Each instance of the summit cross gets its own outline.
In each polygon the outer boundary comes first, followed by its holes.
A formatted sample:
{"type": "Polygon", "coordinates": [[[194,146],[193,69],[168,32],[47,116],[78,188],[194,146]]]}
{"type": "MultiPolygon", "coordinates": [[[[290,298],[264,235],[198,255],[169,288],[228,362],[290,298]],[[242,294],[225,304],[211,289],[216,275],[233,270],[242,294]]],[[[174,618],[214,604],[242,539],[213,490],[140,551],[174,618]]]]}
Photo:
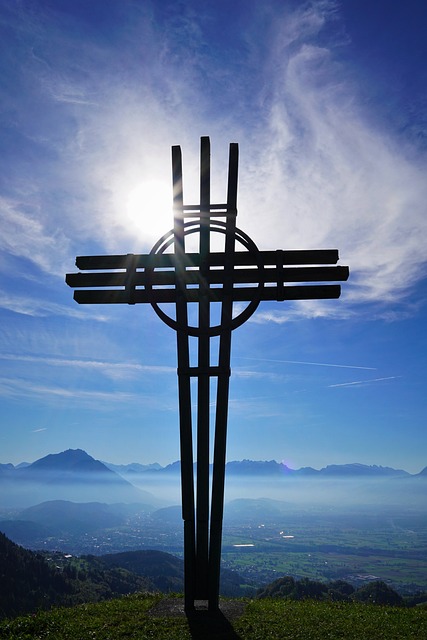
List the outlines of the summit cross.
{"type": "Polygon", "coordinates": [[[173,229],[159,239],[148,254],[136,254],[76,257],[78,273],[66,274],[66,284],[75,289],[74,299],[81,304],[128,303],[149,303],[160,318],[176,331],[181,471],[182,515],[184,526],[184,605],[187,612],[194,609],[196,601],[207,601],[211,612],[219,609],[220,570],[223,517],[231,343],[231,332],[251,317],[261,301],[276,301],[339,298],[341,290],[339,285],[324,282],[348,280],[349,267],[335,266],[338,261],[338,250],[290,250],[260,251],[251,238],[236,226],[238,169],[238,144],[230,143],[226,204],[212,204],[210,200],[210,139],[202,136],[200,158],[200,203],[186,206],[183,199],[182,158],[180,146],[172,146],[173,203],[174,218],[173,229]],[[190,378],[197,379],[197,414],[193,420],[190,378]],[[215,420],[211,426],[211,378],[216,379],[215,420]],[[191,366],[190,337],[197,339],[197,365],[191,366]],[[209,473],[210,451],[210,433],[213,426],[214,434],[212,482],[209,473]],[[196,479],[194,473],[193,430],[196,444],[196,479]],[[219,346],[211,339],[219,336],[219,346]],[[198,251],[193,250],[197,238],[198,251]],[[214,345],[218,349],[214,358],[214,345]]]}

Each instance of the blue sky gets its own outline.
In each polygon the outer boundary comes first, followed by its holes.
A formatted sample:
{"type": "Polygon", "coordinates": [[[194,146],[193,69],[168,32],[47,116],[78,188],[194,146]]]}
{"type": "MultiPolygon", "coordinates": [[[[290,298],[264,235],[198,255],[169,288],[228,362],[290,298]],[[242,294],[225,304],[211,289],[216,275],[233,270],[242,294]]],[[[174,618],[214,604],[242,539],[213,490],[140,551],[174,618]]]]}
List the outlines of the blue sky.
{"type": "Polygon", "coordinates": [[[183,152],[185,201],[197,202],[199,138],[209,134],[212,145],[212,201],[224,201],[229,141],[240,143],[238,225],[263,249],[339,248],[341,264],[350,266],[351,275],[339,301],[262,304],[251,320],[233,334],[228,459],[277,459],[295,468],[352,462],[394,466],[418,473],[427,463],[426,394],[426,216],[427,6],[421,2],[318,1],[309,3],[266,0],[159,2],[123,0],[0,0],[0,137],[0,342],[1,462],[29,461],[70,448],[81,448],[97,458],[114,462],[169,463],[179,458],[175,337],[148,306],[77,306],[63,274],[74,271],[75,255],[145,252],[172,226],[170,147],[180,143],[183,152]]]}

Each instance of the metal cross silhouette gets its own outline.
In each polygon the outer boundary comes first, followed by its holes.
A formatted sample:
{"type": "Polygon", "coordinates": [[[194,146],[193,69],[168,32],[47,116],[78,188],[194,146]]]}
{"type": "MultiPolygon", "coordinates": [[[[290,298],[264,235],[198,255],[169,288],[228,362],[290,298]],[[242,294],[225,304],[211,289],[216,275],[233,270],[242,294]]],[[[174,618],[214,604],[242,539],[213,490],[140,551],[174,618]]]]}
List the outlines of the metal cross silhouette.
{"type": "Polygon", "coordinates": [[[75,289],[74,298],[78,303],[150,303],[158,316],[177,333],[177,344],[182,502],[182,515],[184,523],[184,594],[186,611],[193,609],[196,600],[208,600],[209,609],[218,610],[223,514],[231,340],[232,330],[243,324],[255,311],[261,300],[293,300],[339,298],[341,286],[334,284],[312,284],[346,280],[349,274],[348,267],[334,266],[338,260],[338,250],[260,251],[250,237],[236,227],[238,166],[238,144],[230,143],[227,200],[225,204],[211,204],[210,199],[210,140],[205,136],[201,139],[200,204],[184,206],[181,150],[179,146],[172,146],[174,227],[159,240],[148,254],[135,254],[76,257],[76,266],[85,273],[67,274],[66,283],[75,289]],[[214,430],[213,470],[210,502],[209,461],[210,423],[210,378],[217,378],[214,430]],[[197,378],[196,459],[196,494],[194,485],[193,426],[190,378],[197,378]],[[190,366],[190,336],[197,338],[197,366],[190,366]],[[219,335],[219,346],[216,358],[212,358],[212,339],[219,335]],[[186,251],[186,247],[198,237],[197,252],[186,251]],[[221,251],[212,251],[211,241],[214,233],[219,247],[221,251]],[[170,303],[174,304],[173,313],[169,314],[170,303]],[[196,314],[192,313],[192,302],[196,305],[196,314]]]}

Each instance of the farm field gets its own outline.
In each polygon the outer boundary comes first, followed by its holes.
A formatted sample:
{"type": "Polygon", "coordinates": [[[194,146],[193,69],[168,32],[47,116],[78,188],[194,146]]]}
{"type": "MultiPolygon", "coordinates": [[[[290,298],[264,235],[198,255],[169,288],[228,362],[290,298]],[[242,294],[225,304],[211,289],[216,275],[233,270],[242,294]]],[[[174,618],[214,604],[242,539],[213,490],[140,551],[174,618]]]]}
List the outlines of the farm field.
{"type": "Polygon", "coordinates": [[[291,575],[297,578],[306,577],[318,580],[328,580],[343,579],[356,585],[374,579],[379,579],[390,583],[403,593],[427,589],[427,517],[409,512],[396,514],[392,509],[375,514],[361,510],[353,513],[333,513],[290,514],[281,518],[264,522],[227,526],[224,531],[223,552],[224,566],[239,572],[247,580],[267,583],[283,575],[291,575]]]}

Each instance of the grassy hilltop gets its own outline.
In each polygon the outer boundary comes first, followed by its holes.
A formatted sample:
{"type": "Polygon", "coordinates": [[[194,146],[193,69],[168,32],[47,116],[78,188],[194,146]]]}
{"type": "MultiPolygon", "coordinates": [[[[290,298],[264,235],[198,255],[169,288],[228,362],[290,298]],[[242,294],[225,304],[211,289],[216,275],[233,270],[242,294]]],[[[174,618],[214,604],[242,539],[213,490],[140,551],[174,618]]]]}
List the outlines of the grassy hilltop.
{"type": "MultiPolygon", "coordinates": [[[[165,596],[138,594],[100,603],[83,605],[72,608],[57,608],[47,612],[40,612],[0,623],[0,638],[6,640],[41,640],[47,638],[58,640],[146,640],[183,640],[192,638],[226,640],[336,640],[401,640],[405,639],[420,640],[427,637],[427,608],[407,608],[348,603],[319,602],[314,600],[294,601],[267,598],[260,600],[247,601],[243,613],[238,606],[235,616],[227,614],[218,621],[210,619],[207,613],[199,613],[189,620],[182,616],[155,615],[149,610],[165,601],[165,596]]],[[[242,604],[236,600],[229,603],[242,604]]]]}

